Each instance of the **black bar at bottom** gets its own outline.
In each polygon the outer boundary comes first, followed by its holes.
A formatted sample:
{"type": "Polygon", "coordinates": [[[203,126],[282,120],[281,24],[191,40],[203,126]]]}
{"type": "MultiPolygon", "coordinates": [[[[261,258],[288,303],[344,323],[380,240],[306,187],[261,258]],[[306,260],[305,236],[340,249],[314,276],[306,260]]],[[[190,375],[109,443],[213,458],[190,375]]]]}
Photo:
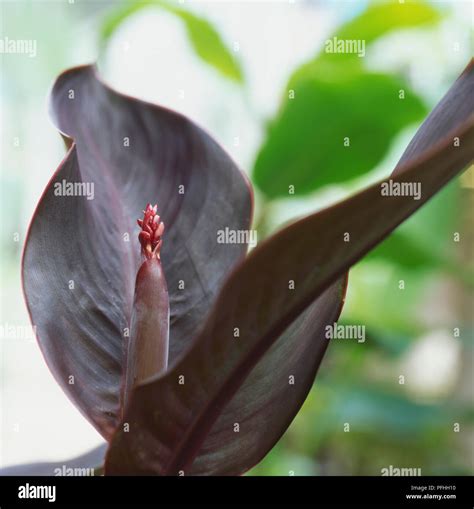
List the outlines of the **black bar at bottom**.
{"type": "Polygon", "coordinates": [[[349,507],[355,505],[364,505],[416,507],[473,507],[471,491],[472,477],[467,477],[249,477],[238,477],[0,477],[0,508],[48,503],[48,508],[57,504],[141,505],[148,504],[236,504],[343,505],[349,507]]]}

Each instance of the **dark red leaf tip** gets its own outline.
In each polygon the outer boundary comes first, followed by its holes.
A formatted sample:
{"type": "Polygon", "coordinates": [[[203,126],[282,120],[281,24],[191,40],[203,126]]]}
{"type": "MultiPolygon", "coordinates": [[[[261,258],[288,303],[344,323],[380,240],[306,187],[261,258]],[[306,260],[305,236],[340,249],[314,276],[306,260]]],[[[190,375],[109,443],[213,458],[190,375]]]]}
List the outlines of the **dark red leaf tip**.
{"type": "Polygon", "coordinates": [[[160,221],[160,217],[157,213],[157,205],[152,206],[149,202],[143,212],[144,216],[143,219],[138,219],[137,223],[142,228],[138,236],[142,249],[142,254],[148,259],[155,257],[160,258],[160,251],[162,243],[162,236],[164,232],[164,223],[160,221]]]}

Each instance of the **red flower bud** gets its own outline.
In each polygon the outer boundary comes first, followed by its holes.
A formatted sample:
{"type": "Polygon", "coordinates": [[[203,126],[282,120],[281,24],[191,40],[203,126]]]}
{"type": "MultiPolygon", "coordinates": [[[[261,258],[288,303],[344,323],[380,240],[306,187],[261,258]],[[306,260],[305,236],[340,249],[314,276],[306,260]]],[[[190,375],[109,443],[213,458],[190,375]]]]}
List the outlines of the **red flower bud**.
{"type": "Polygon", "coordinates": [[[144,216],[143,219],[138,219],[137,222],[142,229],[139,235],[139,239],[142,249],[142,254],[148,259],[155,257],[159,259],[162,240],[161,238],[164,232],[164,224],[160,221],[160,217],[157,213],[157,205],[152,206],[151,204],[147,204],[146,208],[143,212],[144,216]]]}

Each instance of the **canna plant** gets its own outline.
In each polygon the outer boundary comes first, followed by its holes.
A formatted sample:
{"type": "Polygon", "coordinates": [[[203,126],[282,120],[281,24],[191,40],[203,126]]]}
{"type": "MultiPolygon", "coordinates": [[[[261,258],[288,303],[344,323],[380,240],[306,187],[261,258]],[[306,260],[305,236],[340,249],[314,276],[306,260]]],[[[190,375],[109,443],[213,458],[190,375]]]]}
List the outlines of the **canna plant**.
{"type": "MultiPolygon", "coordinates": [[[[58,77],[51,94],[51,114],[69,149],[43,194],[32,219],[25,245],[22,270],[25,298],[43,355],[59,385],[108,443],[68,464],[72,466],[103,466],[105,475],[240,475],[259,462],[282,436],[307,396],[327,347],[326,326],[335,324],[343,307],[348,270],[472,161],[474,150],[474,69],[472,61],[418,130],[391,176],[336,204],[285,227],[247,253],[246,242],[218,242],[221,232],[246,233],[251,228],[253,200],[249,181],[220,146],[207,133],[181,114],[118,93],[102,82],[94,65],[70,69],[58,77]],[[381,192],[384,183],[393,186],[416,182],[421,188],[420,199],[381,192]],[[62,184],[94,184],[94,199],[54,192],[62,184]]],[[[36,464],[28,470],[11,469],[10,473],[52,474],[53,464],[36,464]]]]}

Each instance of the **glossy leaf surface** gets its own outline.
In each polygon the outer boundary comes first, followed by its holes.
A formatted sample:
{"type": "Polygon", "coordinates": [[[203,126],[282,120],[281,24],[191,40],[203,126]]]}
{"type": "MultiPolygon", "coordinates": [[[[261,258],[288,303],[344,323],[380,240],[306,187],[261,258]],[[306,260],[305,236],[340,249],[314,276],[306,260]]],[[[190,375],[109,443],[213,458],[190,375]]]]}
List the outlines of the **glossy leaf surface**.
{"type": "Polygon", "coordinates": [[[137,219],[148,202],[158,203],[166,229],[162,258],[170,300],[170,362],[190,345],[226,275],[247,249],[246,244],[217,244],[218,231],[227,229],[248,230],[251,219],[252,197],[247,180],[220,146],[201,129],[179,114],[117,93],[100,81],[93,66],[84,66],[67,71],[59,77],[52,91],[51,110],[58,128],[75,141],[45,190],[31,223],[24,252],[23,275],[25,296],[42,351],[56,379],[73,401],[105,437],[109,437],[119,420],[120,408],[119,397],[125,339],[129,333],[132,302],[136,275],[140,261],[137,219]]]}

